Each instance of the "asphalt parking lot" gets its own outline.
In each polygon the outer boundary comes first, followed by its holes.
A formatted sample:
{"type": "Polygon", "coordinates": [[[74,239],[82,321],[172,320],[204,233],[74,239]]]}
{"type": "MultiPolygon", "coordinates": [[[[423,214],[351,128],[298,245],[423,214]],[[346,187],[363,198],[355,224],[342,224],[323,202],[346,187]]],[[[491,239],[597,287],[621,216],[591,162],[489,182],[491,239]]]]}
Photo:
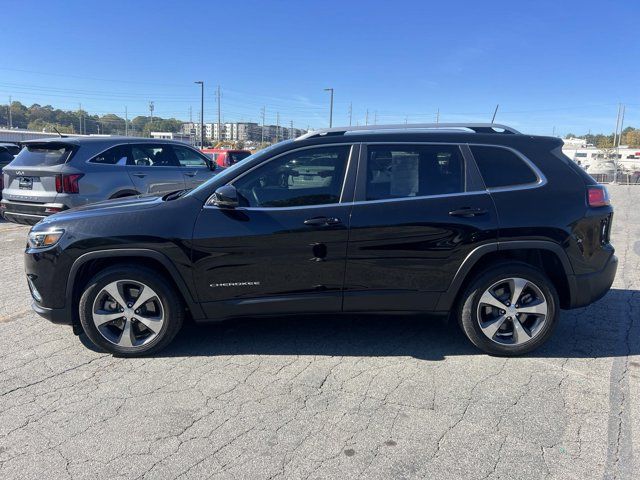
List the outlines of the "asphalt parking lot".
{"type": "Polygon", "coordinates": [[[612,238],[621,262],[614,287],[606,297],[590,307],[562,313],[561,323],[550,343],[526,358],[503,359],[481,354],[468,343],[456,326],[412,317],[296,318],[239,321],[204,327],[187,326],[169,348],[154,358],[120,359],[89,349],[68,327],[52,325],[30,311],[30,296],[23,276],[22,255],[28,228],[0,222],[0,478],[230,478],[249,479],[286,478],[412,478],[457,479],[476,478],[633,479],[640,469],[640,186],[611,186],[610,190],[616,210],[612,238]]]}

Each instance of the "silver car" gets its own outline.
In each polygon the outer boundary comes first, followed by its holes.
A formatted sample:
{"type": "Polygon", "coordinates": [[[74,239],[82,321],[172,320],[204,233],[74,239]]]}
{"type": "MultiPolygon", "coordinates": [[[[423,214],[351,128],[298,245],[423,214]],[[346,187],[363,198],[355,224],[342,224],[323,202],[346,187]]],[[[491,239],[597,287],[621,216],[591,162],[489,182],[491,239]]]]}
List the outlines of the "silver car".
{"type": "Polygon", "coordinates": [[[156,194],[195,187],[215,174],[216,164],[200,152],[186,144],[173,141],[125,137],[63,137],[22,142],[23,148],[13,161],[3,169],[4,188],[0,208],[4,219],[18,223],[34,224],[46,216],[67,209],[104,200],[149,193],[156,194]]]}

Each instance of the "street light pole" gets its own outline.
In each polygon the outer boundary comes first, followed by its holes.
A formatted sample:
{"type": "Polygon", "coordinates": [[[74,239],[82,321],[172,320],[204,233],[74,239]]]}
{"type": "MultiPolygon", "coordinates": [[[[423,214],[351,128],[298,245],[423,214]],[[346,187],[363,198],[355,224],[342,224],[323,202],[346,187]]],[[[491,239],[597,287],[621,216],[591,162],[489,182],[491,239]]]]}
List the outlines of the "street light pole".
{"type": "Polygon", "coordinates": [[[332,116],[333,112],[334,94],[334,89],[332,88],[325,88],[324,91],[329,91],[330,93],[330,109],[329,128],[333,127],[332,126],[332,116]]]}
{"type": "Polygon", "coordinates": [[[201,106],[200,125],[201,129],[200,134],[200,148],[203,149],[204,145],[203,141],[204,129],[204,123],[203,119],[204,111],[204,82],[202,81],[196,81],[193,83],[201,85],[201,106]]]}

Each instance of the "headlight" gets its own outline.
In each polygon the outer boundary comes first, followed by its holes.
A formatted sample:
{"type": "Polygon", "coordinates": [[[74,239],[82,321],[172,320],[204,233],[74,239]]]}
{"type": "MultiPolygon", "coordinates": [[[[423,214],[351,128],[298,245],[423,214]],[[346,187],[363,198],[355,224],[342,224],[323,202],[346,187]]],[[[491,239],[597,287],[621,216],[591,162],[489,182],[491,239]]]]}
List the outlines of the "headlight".
{"type": "Polygon", "coordinates": [[[64,230],[58,229],[57,230],[53,230],[41,232],[29,232],[28,240],[28,244],[30,248],[36,249],[45,248],[53,246],[58,242],[64,233],[64,230]]]}

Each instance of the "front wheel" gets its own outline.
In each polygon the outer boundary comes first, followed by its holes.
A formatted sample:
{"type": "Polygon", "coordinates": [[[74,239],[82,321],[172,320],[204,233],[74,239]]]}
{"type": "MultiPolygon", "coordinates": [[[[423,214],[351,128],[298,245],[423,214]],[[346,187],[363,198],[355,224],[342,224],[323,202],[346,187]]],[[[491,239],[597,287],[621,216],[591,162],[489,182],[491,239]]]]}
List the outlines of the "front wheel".
{"type": "Polygon", "coordinates": [[[461,298],[462,303],[459,310],[459,322],[464,332],[471,342],[486,353],[497,355],[512,356],[528,353],[543,344],[551,335],[558,321],[558,294],[552,282],[540,271],[526,264],[512,263],[500,265],[476,277],[470,284],[461,298]]]}
{"type": "Polygon", "coordinates": [[[86,334],[93,343],[116,356],[131,357],[154,353],[168,345],[180,329],[183,321],[184,314],[181,302],[169,283],[158,273],[143,267],[116,266],[102,271],[89,281],[80,299],[79,308],[80,321],[86,334]]]}

